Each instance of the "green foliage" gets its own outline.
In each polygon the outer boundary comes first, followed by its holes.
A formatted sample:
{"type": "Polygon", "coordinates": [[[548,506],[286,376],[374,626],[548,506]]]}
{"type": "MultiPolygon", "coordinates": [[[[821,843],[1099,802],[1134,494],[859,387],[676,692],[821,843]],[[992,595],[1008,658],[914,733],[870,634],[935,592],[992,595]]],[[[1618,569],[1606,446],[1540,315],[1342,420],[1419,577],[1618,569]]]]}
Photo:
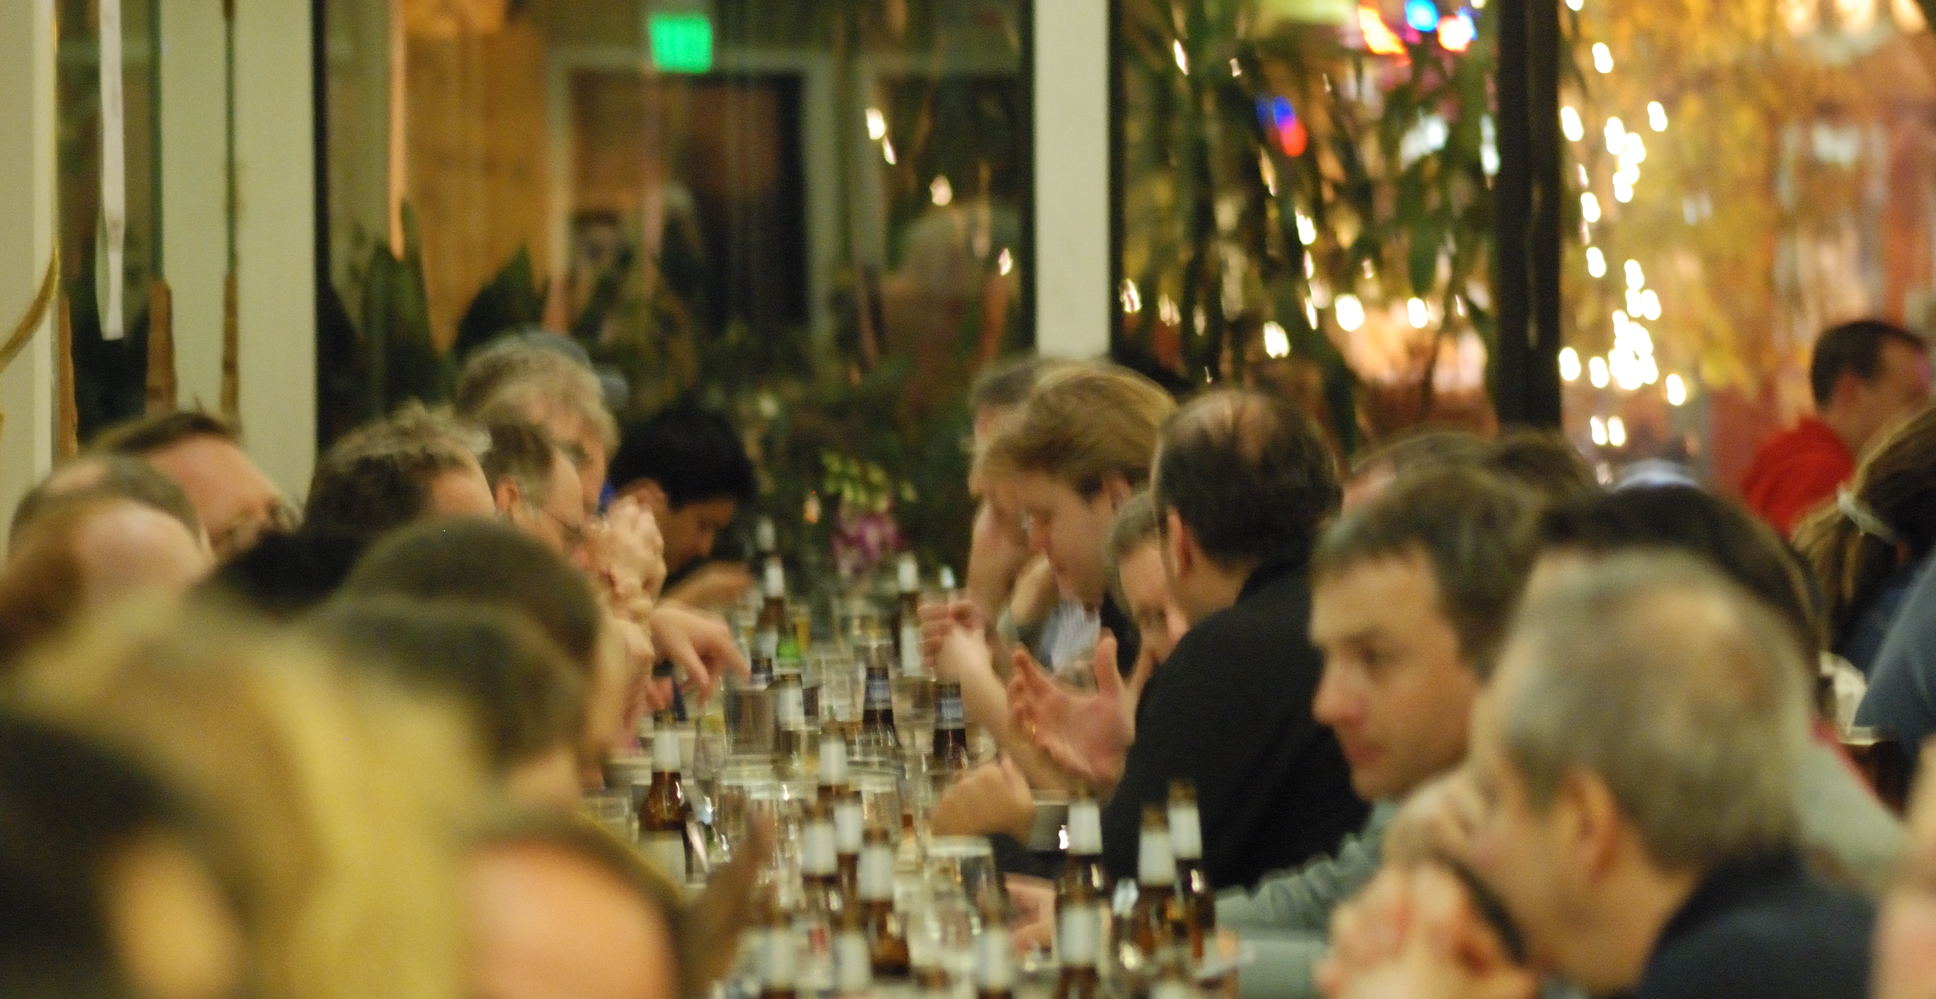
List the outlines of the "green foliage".
{"type": "MultiPolygon", "coordinates": [[[[1331,26],[1303,24],[1263,27],[1243,0],[1127,0],[1123,3],[1125,120],[1125,275],[1138,284],[1143,308],[1127,317],[1123,337],[1157,353],[1166,327],[1177,328],[1181,370],[1195,381],[1242,376],[1267,320],[1284,327],[1294,355],[1319,366],[1333,429],[1348,448],[1355,434],[1355,374],[1335,345],[1346,339],[1330,306],[1337,295],[1357,294],[1369,305],[1415,297],[1437,304],[1447,336],[1469,324],[1489,339],[1491,327],[1471,304],[1475,294],[1484,302],[1492,253],[1492,196],[1482,160],[1496,35],[1482,16],[1480,37],[1466,54],[1452,57],[1429,38],[1410,46],[1405,60],[1347,49],[1331,26]],[[1288,98],[1309,136],[1307,149],[1286,151],[1260,120],[1259,103],[1288,98]],[[1414,133],[1429,116],[1444,122],[1444,145],[1414,150],[1414,133]]],[[[1430,397],[1429,368],[1418,388],[1430,397]]]]}
{"type": "Polygon", "coordinates": [[[521,244],[511,258],[471,302],[458,324],[453,353],[460,358],[505,331],[538,324],[542,318],[543,303],[527,247],[521,244]]]}
{"type": "Polygon", "coordinates": [[[365,419],[380,416],[408,400],[437,401],[447,398],[453,377],[450,361],[436,346],[431,334],[426,292],[414,213],[404,206],[405,254],[400,260],[385,246],[375,245],[363,282],[363,320],[359,345],[360,361],[364,366],[362,414],[365,419]]]}

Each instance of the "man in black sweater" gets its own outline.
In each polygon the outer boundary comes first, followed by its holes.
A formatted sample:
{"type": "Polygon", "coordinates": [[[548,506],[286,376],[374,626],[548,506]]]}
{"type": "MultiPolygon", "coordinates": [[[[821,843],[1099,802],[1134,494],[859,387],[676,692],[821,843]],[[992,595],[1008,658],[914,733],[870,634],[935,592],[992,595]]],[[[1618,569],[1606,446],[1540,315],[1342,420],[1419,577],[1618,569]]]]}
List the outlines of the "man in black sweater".
{"type": "Polygon", "coordinates": [[[1231,391],[1204,395],[1177,413],[1160,438],[1152,489],[1174,598],[1191,628],[1147,685],[1137,708],[1135,734],[1120,781],[1103,814],[1105,863],[1118,876],[1134,875],[1142,806],[1166,800],[1170,780],[1186,777],[1198,788],[1206,873],[1218,889],[1249,886],[1264,874],[1330,851],[1344,834],[1360,827],[1368,808],[1352,791],[1347,765],[1331,732],[1313,720],[1311,705],[1323,662],[1308,640],[1310,598],[1306,565],[1319,524],[1338,506],[1339,488],[1332,456],[1318,429],[1288,404],[1259,393],[1231,391]]]}
{"type": "Polygon", "coordinates": [[[1430,997],[1434,999],[1533,999],[1540,973],[1560,977],[1590,995],[1653,999],[1862,999],[1868,995],[1873,903],[1815,879],[1796,850],[1795,768],[1810,746],[1810,720],[1802,659],[1789,629],[1738,587],[1682,555],[1626,554],[1572,570],[1543,564],[1488,688],[1474,712],[1470,748],[1460,779],[1471,793],[1464,840],[1443,847],[1465,863],[1382,873],[1358,901],[1334,919],[1333,960],[1319,980],[1333,997],[1430,997]]]}

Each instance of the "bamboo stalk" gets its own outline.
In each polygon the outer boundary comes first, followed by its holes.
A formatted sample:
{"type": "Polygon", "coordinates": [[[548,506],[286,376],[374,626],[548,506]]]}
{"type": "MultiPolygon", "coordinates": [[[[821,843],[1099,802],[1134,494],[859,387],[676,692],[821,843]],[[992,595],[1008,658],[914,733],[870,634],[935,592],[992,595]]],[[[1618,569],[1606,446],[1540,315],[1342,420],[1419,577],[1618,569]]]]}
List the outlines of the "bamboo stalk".
{"type": "Polygon", "coordinates": [[[74,369],[71,306],[69,298],[63,293],[60,304],[57,329],[57,351],[56,390],[57,412],[55,432],[55,444],[57,455],[62,461],[71,458],[79,452],[75,367],[74,369]]]}
{"type": "Polygon", "coordinates": [[[234,425],[239,426],[239,354],[237,276],[232,270],[226,277],[224,285],[221,375],[221,414],[234,425]]]}
{"type": "Polygon", "coordinates": [[[177,408],[178,388],[172,320],[172,291],[165,280],[158,278],[151,281],[149,291],[149,315],[146,387],[146,412],[151,415],[170,412],[177,408]]]}

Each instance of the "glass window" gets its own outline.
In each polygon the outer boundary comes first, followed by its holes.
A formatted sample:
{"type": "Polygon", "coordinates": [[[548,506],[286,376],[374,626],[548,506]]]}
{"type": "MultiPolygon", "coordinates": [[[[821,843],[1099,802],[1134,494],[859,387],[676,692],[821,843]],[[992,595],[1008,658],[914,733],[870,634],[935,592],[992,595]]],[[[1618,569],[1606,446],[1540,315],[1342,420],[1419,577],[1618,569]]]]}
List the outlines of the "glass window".
{"type": "Polygon", "coordinates": [[[1735,489],[1760,438],[1811,410],[1806,368],[1815,336],[1833,323],[1874,315],[1926,328],[1936,283],[1930,221],[1936,197],[1936,88],[1923,16],[1914,0],[1755,0],[1686,4],[1646,4],[1566,0],[1573,69],[1563,87],[1561,119],[1569,181],[1578,195],[1567,216],[1576,234],[1565,259],[1566,347],[1560,358],[1567,431],[1614,475],[1634,463],[1666,461],[1724,489],[1735,489]]]}
{"type": "Polygon", "coordinates": [[[472,0],[460,3],[329,0],[325,5],[329,284],[323,295],[321,421],[326,439],[406,398],[439,398],[464,352],[505,331],[538,326],[574,337],[623,387],[614,400],[622,416],[641,415],[687,395],[729,410],[767,453],[773,502],[806,512],[830,492],[965,533],[961,428],[927,418],[955,412],[973,367],[1033,342],[1021,305],[1032,148],[1025,51],[1028,5],[1020,0],[905,0],[823,3],[765,0],[472,0]]]}
{"type": "Polygon", "coordinates": [[[1491,336],[1491,179],[1497,170],[1489,79],[1494,45],[1478,12],[1457,4],[1324,0],[1255,4],[1221,0],[1124,0],[1119,7],[1117,69],[1121,89],[1122,271],[1119,357],[1185,384],[1231,380],[1275,386],[1323,420],[1344,449],[1422,422],[1490,427],[1486,342],[1491,336]]]}

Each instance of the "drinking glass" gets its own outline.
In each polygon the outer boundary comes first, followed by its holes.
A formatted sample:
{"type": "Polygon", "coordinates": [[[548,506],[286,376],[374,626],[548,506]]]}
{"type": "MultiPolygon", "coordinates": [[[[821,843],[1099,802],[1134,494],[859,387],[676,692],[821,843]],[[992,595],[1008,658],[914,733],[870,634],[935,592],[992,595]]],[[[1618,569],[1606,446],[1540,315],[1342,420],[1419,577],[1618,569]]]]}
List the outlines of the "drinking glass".
{"type": "Polygon", "coordinates": [[[861,680],[853,656],[832,645],[822,644],[813,647],[808,656],[806,670],[809,677],[817,677],[819,685],[819,705],[822,720],[843,723],[856,723],[860,715],[861,680]]]}
{"type": "Polygon", "coordinates": [[[973,914],[978,932],[982,906],[990,902],[998,903],[1004,911],[1008,905],[1006,891],[987,838],[977,836],[938,836],[931,838],[927,853],[927,870],[932,880],[957,887],[973,914]]]}
{"type": "Polygon", "coordinates": [[[581,798],[586,812],[599,823],[628,843],[636,843],[638,838],[636,813],[633,806],[631,788],[624,786],[586,791],[581,798]]]}

